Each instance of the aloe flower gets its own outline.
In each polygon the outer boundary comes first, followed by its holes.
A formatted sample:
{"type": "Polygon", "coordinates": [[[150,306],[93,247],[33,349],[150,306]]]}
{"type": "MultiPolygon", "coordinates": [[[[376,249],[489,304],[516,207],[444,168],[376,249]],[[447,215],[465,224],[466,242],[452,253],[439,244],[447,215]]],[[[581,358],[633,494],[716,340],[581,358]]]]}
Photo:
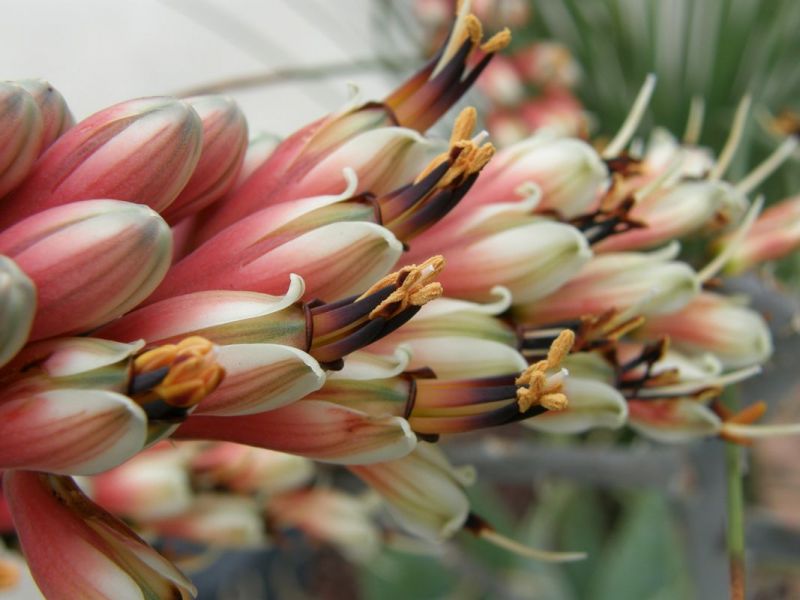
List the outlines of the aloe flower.
{"type": "Polygon", "coordinates": [[[365,563],[378,555],[381,544],[381,532],[372,517],[375,507],[369,498],[357,497],[332,489],[318,487],[310,489],[298,490],[278,495],[268,500],[266,507],[266,513],[271,526],[279,531],[287,528],[298,529],[315,541],[330,545],[339,550],[346,558],[355,562],[365,563]]]}
{"type": "MultiPolygon", "coordinates": [[[[423,132],[443,116],[447,111],[471,86],[496,53],[503,49],[510,40],[510,33],[506,29],[484,41],[482,27],[478,18],[470,12],[470,2],[463,2],[447,40],[434,58],[380,102],[359,103],[315,121],[283,141],[273,153],[226,202],[218,206],[209,217],[210,224],[203,229],[199,239],[207,239],[231,224],[270,204],[304,197],[321,192],[313,189],[309,194],[298,190],[293,182],[299,182],[330,155],[361,134],[383,127],[399,126],[423,132]]],[[[386,168],[395,169],[391,161],[379,160],[386,168]]],[[[413,160],[412,173],[422,165],[413,160]]],[[[390,190],[377,190],[384,194],[390,190]]]]}
{"type": "MultiPolygon", "coordinates": [[[[305,487],[310,483],[315,473],[314,462],[300,456],[227,442],[201,443],[193,453],[190,460],[191,478],[195,486],[201,489],[215,489],[224,488],[240,494],[257,494],[270,496],[305,487]]],[[[185,449],[187,443],[181,443],[178,448],[185,449]]]]}
{"type": "Polygon", "coordinates": [[[717,245],[720,250],[734,243],[734,248],[725,268],[725,273],[733,275],[738,274],[764,262],[782,258],[800,246],[800,202],[796,196],[781,201],[765,210],[758,218],[753,226],[741,240],[734,240],[732,235],[727,236],[718,241],[717,245]]]}
{"type": "Polygon", "coordinates": [[[10,83],[0,82],[0,153],[0,197],[4,196],[21,182],[28,174],[37,157],[43,138],[44,127],[42,115],[33,96],[21,87],[10,83]]]}
{"type": "Polygon", "coordinates": [[[33,215],[0,232],[0,252],[13,259],[22,271],[33,281],[37,289],[37,310],[30,336],[34,340],[61,334],[86,332],[123,314],[138,304],[154,290],[165,274],[170,262],[171,238],[168,226],[155,212],[145,206],[110,200],[93,200],[65,204],[33,215]]]}
{"type": "Polygon", "coordinates": [[[0,330],[2,334],[0,341],[0,366],[8,362],[22,347],[28,338],[35,314],[36,306],[36,291],[33,282],[19,268],[14,261],[4,256],[0,256],[0,330]]]}
{"type": "Polygon", "coordinates": [[[63,135],[41,156],[23,184],[6,201],[0,225],[6,226],[45,209],[76,201],[100,198],[110,198],[145,204],[159,212],[172,203],[188,181],[199,159],[202,139],[202,124],[196,112],[188,104],[169,98],[148,98],[122,103],[101,111],[76,125],[63,135]]]}
{"type": "Polygon", "coordinates": [[[45,596],[51,599],[83,598],[92,599],[119,597],[192,598],[197,594],[194,586],[169,562],[158,554],[122,522],[103,510],[86,497],[69,477],[22,471],[7,471],[3,478],[4,491],[12,510],[15,528],[34,579],[45,596]]]}

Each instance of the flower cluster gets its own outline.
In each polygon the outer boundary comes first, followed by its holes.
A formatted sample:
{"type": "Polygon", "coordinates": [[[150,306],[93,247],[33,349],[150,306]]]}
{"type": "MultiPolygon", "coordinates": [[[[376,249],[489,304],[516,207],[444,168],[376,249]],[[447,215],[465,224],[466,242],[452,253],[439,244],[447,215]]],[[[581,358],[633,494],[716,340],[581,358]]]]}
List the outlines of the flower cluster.
{"type": "MultiPolygon", "coordinates": [[[[582,69],[565,45],[557,41],[538,39],[512,44],[506,53],[494,59],[476,85],[487,101],[482,113],[494,141],[503,146],[523,140],[536,131],[548,128],[562,135],[587,137],[590,120],[581,102],[575,95],[575,90],[582,79],[582,69]]],[[[491,2],[473,2],[473,11],[486,23],[502,23],[517,30],[527,27],[532,19],[530,3],[525,0],[498,0],[491,2]]],[[[447,31],[451,12],[457,3],[453,0],[415,0],[413,7],[416,18],[433,40],[447,31]]]]}
{"type": "MultiPolygon", "coordinates": [[[[771,352],[770,333],[761,315],[715,289],[715,276],[725,267],[739,269],[789,251],[796,242],[796,211],[788,208],[753,223],[761,204],[746,196],[786,156],[790,143],[736,186],[722,181],[737,135],[719,157],[657,131],[642,152],[625,151],[646,103],[649,82],[622,131],[601,153],[581,140],[542,133],[495,153],[472,108],[461,110],[445,143],[423,135],[458,100],[510,39],[506,30],[485,39],[480,21],[462,1],[449,35],[433,60],[380,102],[357,103],[310,124],[277,145],[249,140],[241,111],[227,97],[147,98],[118,104],[75,124],[62,97],[45,82],[0,83],[0,250],[4,281],[0,306],[0,473],[0,530],[15,532],[38,588],[49,598],[190,598],[196,591],[186,577],[133,531],[217,545],[265,543],[265,533],[292,526],[360,561],[380,545],[374,501],[315,484],[312,460],[342,465],[372,489],[406,530],[429,540],[441,541],[462,530],[535,558],[574,561],[581,553],[550,553],[518,546],[472,512],[465,491],[475,473],[451,465],[436,444],[440,436],[518,422],[536,430],[569,433],[628,425],[659,441],[679,441],[714,435],[737,441],[796,429],[753,425],[764,409],[759,403],[733,415],[714,402],[724,386],[756,374],[771,352]],[[719,254],[698,271],[680,258],[677,240],[700,232],[714,235],[719,254]]],[[[15,564],[0,556],[0,585],[14,580],[15,564]]]]}

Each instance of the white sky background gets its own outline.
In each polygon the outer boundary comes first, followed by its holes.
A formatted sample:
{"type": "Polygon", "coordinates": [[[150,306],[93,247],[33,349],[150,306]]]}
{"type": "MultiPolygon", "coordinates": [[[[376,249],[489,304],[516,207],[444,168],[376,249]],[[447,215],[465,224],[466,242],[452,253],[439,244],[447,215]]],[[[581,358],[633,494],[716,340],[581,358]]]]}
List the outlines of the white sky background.
{"type": "MultiPolygon", "coordinates": [[[[0,80],[36,77],[47,79],[65,96],[77,120],[114,103],[136,97],[175,93],[198,85],[234,77],[255,75],[290,66],[329,64],[376,57],[375,38],[387,34],[373,27],[375,0],[0,0],[0,80]]],[[[286,135],[311,120],[341,106],[350,97],[348,82],[357,83],[366,98],[381,98],[398,79],[396,75],[371,70],[310,82],[292,81],[229,94],[237,99],[248,117],[252,133],[263,131],[286,135]]],[[[407,41],[405,47],[396,48],[400,56],[412,56],[412,48],[407,41]]]]}

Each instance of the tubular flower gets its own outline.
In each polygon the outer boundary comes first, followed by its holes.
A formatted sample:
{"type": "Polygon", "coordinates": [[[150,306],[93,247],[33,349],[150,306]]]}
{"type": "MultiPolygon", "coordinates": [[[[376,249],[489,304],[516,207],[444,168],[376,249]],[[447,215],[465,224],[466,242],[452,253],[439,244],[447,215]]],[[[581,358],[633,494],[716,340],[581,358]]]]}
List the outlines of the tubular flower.
{"type": "Polygon", "coordinates": [[[141,344],[122,344],[88,338],[58,338],[27,347],[5,370],[4,392],[0,398],[0,413],[5,415],[2,422],[3,436],[0,452],[0,468],[27,468],[67,474],[90,474],[110,468],[129,458],[146,445],[169,433],[195,406],[218,385],[223,373],[216,361],[210,343],[200,338],[188,338],[177,345],[165,346],[140,354],[141,344]]]}
{"type": "Polygon", "coordinates": [[[28,174],[37,157],[44,131],[43,118],[32,95],[20,86],[0,81],[0,199],[16,187],[28,174]]]}
{"type": "Polygon", "coordinates": [[[468,431],[522,420],[549,410],[563,410],[567,405],[567,398],[562,392],[565,373],[559,365],[568,352],[573,336],[567,329],[554,342],[546,359],[526,369],[520,374],[507,374],[478,378],[463,374],[461,379],[434,379],[431,372],[401,372],[404,366],[401,362],[400,368],[363,357],[349,357],[343,370],[330,376],[320,391],[308,395],[308,399],[331,402],[376,416],[392,415],[406,418],[414,432],[426,436],[468,431]]]}
{"type": "Polygon", "coordinates": [[[331,545],[341,551],[346,558],[358,562],[364,562],[375,557],[380,551],[381,538],[379,529],[371,518],[374,511],[374,505],[369,498],[351,496],[336,490],[317,487],[309,489],[292,491],[269,499],[266,506],[266,514],[270,527],[278,530],[290,528],[299,529],[313,540],[331,545]]]}
{"type": "Polygon", "coordinates": [[[183,101],[196,112],[202,124],[202,144],[199,159],[188,181],[173,202],[163,210],[163,216],[170,224],[174,224],[206,207],[224,196],[236,182],[244,157],[247,146],[247,125],[244,115],[233,100],[224,96],[210,95],[190,98],[183,101]]]}
{"type": "Polygon", "coordinates": [[[595,251],[615,251],[650,248],[674,239],[678,239],[702,229],[708,229],[738,222],[742,217],[747,207],[747,199],[734,188],[725,182],[711,181],[683,181],[669,188],[662,189],[644,197],[627,212],[627,216],[638,224],[637,228],[604,239],[594,246],[595,251]]]}
{"type": "MultiPolygon", "coordinates": [[[[366,132],[383,127],[399,126],[423,132],[447,112],[471,86],[494,55],[510,42],[510,33],[505,29],[484,42],[480,21],[470,13],[470,1],[461,2],[450,36],[434,58],[381,102],[360,103],[314,122],[287,138],[232,196],[209,215],[209,222],[198,238],[203,240],[249,214],[273,203],[305,197],[306,193],[294,191],[293,182],[301,181],[314,167],[349,141],[366,132]],[[475,62],[474,66],[468,69],[468,63],[475,62]]],[[[392,170],[396,169],[393,162],[381,162],[392,170]]]]}
{"type": "Polygon", "coordinates": [[[92,500],[113,514],[140,523],[181,513],[191,506],[193,493],[187,467],[190,457],[182,448],[176,448],[166,442],[162,442],[137,455],[122,465],[82,481],[81,486],[92,500]]]}
{"type": "Polygon", "coordinates": [[[733,234],[724,237],[715,244],[720,251],[731,244],[735,247],[725,267],[726,274],[737,275],[763,262],[782,258],[800,246],[800,197],[793,197],[781,201],[765,210],[758,218],[752,227],[741,240],[734,240],[733,234]]]}
{"type": "Polygon", "coordinates": [[[360,296],[355,296],[332,303],[313,302],[309,303],[298,302],[304,291],[303,279],[293,275],[287,295],[280,297],[244,292],[200,292],[171,298],[140,309],[97,331],[96,335],[111,339],[128,340],[142,336],[151,343],[171,341],[189,335],[201,335],[220,345],[250,343],[280,343],[304,350],[329,369],[340,367],[342,357],[387,335],[409,320],[423,305],[441,295],[441,285],[435,280],[444,266],[444,260],[437,256],[419,265],[406,266],[380,280],[360,296]]]}
{"type": "Polygon", "coordinates": [[[526,369],[527,363],[517,350],[517,335],[511,326],[494,316],[507,310],[511,302],[511,296],[507,289],[498,286],[493,291],[498,299],[488,304],[482,304],[442,297],[435,302],[427,304],[405,325],[384,338],[373,343],[366,348],[367,352],[385,356],[394,354],[400,345],[411,353],[406,369],[411,371],[429,368],[440,378],[450,379],[499,375],[520,371],[526,369]]]}
{"type": "Polygon", "coordinates": [[[155,212],[145,206],[111,200],[93,200],[66,204],[31,216],[0,233],[0,253],[10,256],[37,287],[37,310],[30,336],[32,341],[61,334],[84,332],[118,317],[135,306],[154,290],[166,272],[170,262],[171,238],[168,226],[155,212]]]}
{"type": "Polygon", "coordinates": [[[41,155],[49,146],[74,125],[74,118],[62,95],[46,81],[41,79],[27,79],[12,82],[17,86],[22,88],[32,96],[42,117],[43,126],[37,155],[41,155]]]}
{"type": "Polygon", "coordinates": [[[680,310],[667,315],[651,317],[638,333],[651,339],[668,336],[675,348],[692,354],[711,353],[720,361],[723,367],[732,369],[763,364],[772,354],[772,342],[768,326],[760,314],[724,296],[708,292],[704,292],[694,298],[680,310]]]}
{"type": "Polygon", "coordinates": [[[4,474],[3,487],[11,508],[17,533],[27,561],[37,585],[46,597],[53,600],[80,598],[91,600],[126,597],[140,597],[187,600],[196,596],[196,589],[172,564],[157,553],[122,522],[89,500],[69,477],[22,471],[9,471],[4,474]]]}
{"type": "Polygon", "coordinates": [[[158,212],[172,203],[187,182],[199,158],[202,138],[202,125],[196,112],[184,102],[168,98],[147,98],[122,103],[104,110],[77,124],[50,146],[21,186],[6,201],[0,224],[6,226],[45,209],[76,201],[97,198],[111,198],[146,204],[158,212]]]}
{"type": "Polygon", "coordinates": [[[686,305],[699,292],[699,281],[693,270],[684,263],[671,260],[673,253],[669,250],[650,254],[634,253],[610,253],[596,256],[586,264],[578,274],[550,295],[515,308],[515,315],[522,322],[528,324],[552,323],[585,315],[600,315],[612,309],[620,311],[633,310],[637,313],[647,316],[672,313],[686,305]]]}
{"type": "Polygon", "coordinates": [[[202,443],[191,458],[190,467],[193,486],[200,489],[227,489],[239,494],[257,494],[270,496],[306,486],[314,476],[315,471],[313,462],[303,457],[229,442],[202,443]]]}
{"type": "Polygon", "coordinates": [[[8,362],[20,350],[27,340],[33,322],[36,309],[36,292],[34,284],[19,268],[14,261],[4,256],[0,256],[0,367],[8,362]]]}
{"type": "Polygon", "coordinates": [[[287,274],[295,272],[307,279],[309,297],[336,300],[349,295],[385,274],[400,255],[400,247],[392,233],[403,243],[418,235],[457,204],[492,155],[493,146],[469,140],[475,121],[475,110],[470,108],[463,111],[456,123],[450,149],[432,160],[415,181],[381,196],[353,195],[358,184],[349,170],[347,189],[340,195],[309,198],[290,203],[277,204],[247,216],[216,235],[174,266],[150,301],[203,289],[244,289],[266,293],[278,292],[287,274]],[[328,277],[315,275],[324,270],[328,277]],[[325,288],[316,281],[327,281],[325,288]],[[385,228],[370,226],[370,221],[385,228]]]}

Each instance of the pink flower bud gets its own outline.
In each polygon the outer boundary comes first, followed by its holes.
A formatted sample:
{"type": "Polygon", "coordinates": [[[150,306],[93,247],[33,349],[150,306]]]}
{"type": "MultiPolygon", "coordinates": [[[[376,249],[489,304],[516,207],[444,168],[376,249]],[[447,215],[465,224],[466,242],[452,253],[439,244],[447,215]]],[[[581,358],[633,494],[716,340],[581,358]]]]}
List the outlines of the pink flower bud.
{"type": "Polygon", "coordinates": [[[488,66],[477,82],[477,87],[486,94],[492,102],[505,106],[519,104],[525,97],[526,91],[512,61],[502,56],[496,56],[488,66]]]}
{"type": "Polygon", "coordinates": [[[171,238],[168,226],[157,214],[146,206],[110,200],[93,200],[56,207],[30,217],[0,233],[0,252],[10,256],[37,286],[38,307],[31,335],[32,340],[73,332],[82,332],[114,319],[135,306],[156,287],[166,272],[170,262],[171,238]]]}
{"type": "Polygon", "coordinates": [[[350,408],[320,401],[303,400],[281,408],[251,415],[218,417],[208,416],[190,416],[173,434],[176,439],[226,441],[295,454],[317,460],[339,464],[363,464],[393,459],[408,454],[416,443],[416,437],[411,431],[406,420],[399,417],[374,417],[350,408]]]}
{"type": "Polygon", "coordinates": [[[56,141],[40,158],[23,184],[8,200],[0,220],[2,227],[53,206],[95,198],[110,198],[145,204],[157,211],[165,209],[178,195],[189,179],[200,155],[202,136],[202,125],[195,111],[183,102],[168,98],[147,98],[121,103],[99,112],[73,127],[56,141]]]}
{"type": "Polygon", "coordinates": [[[623,311],[631,309],[637,313],[646,316],[671,313],[681,309],[699,292],[699,283],[695,273],[686,263],[670,260],[668,255],[634,253],[609,253],[594,257],[573,277],[564,285],[548,296],[517,307],[516,314],[520,321],[530,324],[542,324],[559,322],[588,315],[600,315],[612,309],[623,311]]]}
{"type": "Polygon", "coordinates": [[[144,411],[128,397],[107,390],[57,389],[30,393],[23,390],[0,397],[0,469],[20,468],[67,474],[92,474],[114,467],[140,451],[145,446],[147,420],[144,411]]]}
{"type": "Polygon", "coordinates": [[[27,79],[13,82],[14,84],[24,89],[34,98],[43,119],[43,128],[40,147],[38,151],[38,155],[44,152],[53,142],[74,125],[74,119],[63,96],[45,80],[37,79],[27,79]]]}
{"type": "Polygon", "coordinates": [[[163,212],[164,218],[171,224],[177,223],[182,219],[195,213],[218,200],[232,188],[235,183],[242,164],[247,144],[247,125],[244,115],[233,100],[225,96],[210,96],[190,97],[184,101],[195,110],[199,116],[203,126],[202,139],[202,148],[199,160],[188,182],[175,200],[163,212]]]}
{"type": "Polygon", "coordinates": [[[566,217],[572,217],[587,211],[609,184],[610,180],[608,171],[596,151],[583,141],[569,138],[546,139],[534,137],[505,149],[497,154],[484,170],[480,177],[453,214],[463,214],[473,207],[489,203],[508,202],[531,193],[525,190],[533,183],[541,189],[541,198],[535,209],[539,211],[553,210],[566,217]]]}
{"type": "Polygon", "coordinates": [[[579,82],[582,75],[580,67],[571,54],[567,47],[557,42],[546,41],[533,43],[515,52],[513,58],[519,71],[525,78],[527,82],[537,86],[546,86],[551,85],[568,88],[574,88],[579,82]]]}
{"type": "Polygon", "coordinates": [[[678,312],[649,318],[640,332],[644,336],[652,338],[668,336],[676,349],[692,354],[710,352],[727,368],[738,368],[762,364],[769,358],[773,349],[770,331],[762,316],[755,311],[722,295],[704,292],[694,298],[678,312]]]}
{"type": "MultiPolygon", "coordinates": [[[[44,125],[41,113],[33,96],[19,86],[9,83],[0,82],[0,199],[22,182],[31,169],[38,154],[43,134],[44,125]]],[[[8,201],[4,201],[3,214],[7,211],[8,201]]]]}
{"type": "Polygon", "coordinates": [[[634,205],[629,213],[629,217],[643,226],[604,239],[594,246],[595,250],[606,251],[614,251],[644,249],[660,245],[673,239],[680,238],[705,228],[718,227],[738,222],[747,208],[747,199],[726,182],[716,181],[683,181],[672,187],[650,194],[634,205]]]}
{"type": "MultiPolygon", "coordinates": [[[[738,243],[730,259],[725,268],[729,274],[738,274],[763,262],[782,258],[800,246],[800,195],[782,201],[770,207],[763,212],[745,236],[744,240],[738,243]]],[[[726,247],[730,243],[730,238],[724,238],[717,243],[720,248],[726,247]]]]}
{"type": "Polygon", "coordinates": [[[79,598],[168,598],[178,600],[188,600],[196,596],[196,589],[174,566],[156,552],[123,523],[89,500],[70,478],[23,471],[14,471],[5,473],[3,483],[13,514],[15,527],[25,556],[37,585],[47,598],[56,599],[79,598]]]}
{"type": "Polygon", "coordinates": [[[34,284],[19,268],[14,261],[4,256],[0,256],[0,367],[12,359],[27,341],[31,328],[36,310],[36,292],[34,284]]]}

